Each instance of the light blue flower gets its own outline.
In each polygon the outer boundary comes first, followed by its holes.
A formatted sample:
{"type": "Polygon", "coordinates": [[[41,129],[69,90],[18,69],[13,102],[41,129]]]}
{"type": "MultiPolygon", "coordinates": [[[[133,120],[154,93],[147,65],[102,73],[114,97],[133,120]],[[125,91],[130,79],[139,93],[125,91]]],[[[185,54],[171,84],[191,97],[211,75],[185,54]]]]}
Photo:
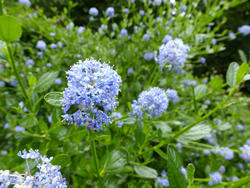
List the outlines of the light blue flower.
{"type": "Polygon", "coordinates": [[[82,34],[85,30],[85,27],[81,26],[78,28],[77,34],[78,32],[78,35],[82,34]]]}
{"type": "Polygon", "coordinates": [[[185,45],[181,39],[175,39],[167,42],[167,44],[164,44],[159,47],[159,53],[157,57],[156,55],[156,60],[159,65],[159,68],[162,69],[165,64],[168,63],[173,65],[174,67],[183,66],[188,56],[187,53],[190,49],[188,45],[185,45]]]}
{"type": "Polygon", "coordinates": [[[14,87],[18,85],[18,81],[16,80],[12,80],[10,84],[12,84],[10,85],[14,87]]]}
{"type": "Polygon", "coordinates": [[[0,81],[0,88],[5,86],[5,82],[4,81],[0,81]]]}
{"type": "Polygon", "coordinates": [[[170,35],[165,35],[162,41],[163,44],[165,44],[169,41],[173,39],[172,38],[170,35]]]}
{"type": "Polygon", "coordinates": [[[139,12],[140,16],[143,16],[145,14],[144,10],[140,10],[139,12]]]}
{"type": "Polygon", "coordinates": [[[176,90],[171,89],[167,89],[166,93],[168,94],[168,98],[175,104],[175,103],[179,102],[179,98],[177,93],[176,90]]]}
{"type": "Polygon", "coordinates": [[[182,12],[186,12],[187,8],[187,7],[188,6],[184,5],[180,7],[180,11],[182,12]]]}
{"type": "Polygon", "coordinates": [[[222,175],[218,172],[214,172],[210,174],[210,180],[208,184],[211,186],[218,184],[222,182],[222,175]]]}
{"type": "Polygon", "coordinates": [[[146,90],[139,94],[138,101],[134,100],[132,105],[133,113],[132,115],[136,116],[139,120],[140,119],[144,116],[145,113],[149,118],[157,117],[167,110],[168,106],[168,98],[165,90],[161,89],[157,87],[153,87],[146,90]]]}
{"type": "Polygon", "coordinates": [[[221,165],[219,169],[219,171],[222,175],[224,173],[226,169],[225,166],[221,165]]]}
{"type": "MultiPolygon", "coordinates": [[[[122,117],[122,114],[118,112],[114,112],[111,114],[114,119],[118,119],[122,117]]],[[[116,121],[116,123],[118,126],[118,128],[121,128],[123,124],[123,121],[116,121]]]]}
{"type": "Polygon", "coordinates": [[[79,126],[87,126],[88,129],[100,130],[103,129],[103,125],[107,125],[111,123],[111,118],[109,115],[110,112],[114,111],[118,103],[116,100],[121,82],[120,76],[108,64],[97,61],[93,59],[87,59],[84,61],[79,60],[76,64],[72,66],[70,70],[66,72],[68,76],[68,84],[67,82],[68,87],[64,90],[62,104],[64,113],[63,118],[70,123],[75,123],[79,126]]]}
{"type": "Polygon", "coordinates": [[[200,63],[205,64],[206,62],[206,58],[202,57],[200,59],[200,63]]]}
{"type": "Polygon", "coordinates": [[[154,0],[154,2],[152,4],[156,6],[160,6],[162,4],[162,0],[154,0]]]}
{"type": "Polygon", "coordinates": [[[236,37],[234,33],[233,32],[229,32],[229,36],[231,40],[237,39],[236,38],[236,37]]]}
{"type": "Polygon", "coordinates": [[[113,18],[115,15],[115,11],[113,7],[108,7],[106,11],[106,15],[111,18],[113,18]]]}
{"type": "Polygon", "coordinates": [[[131,75],[135,73],[134,72],[133,68],[129,68],[127,72],[130,76],[131,75]]]}
{"type": "Polygon", "coordinates": [[[123,13],[126,14],[127,14],[129,10],[130,9],[126,8],[124,10],[123,8],[123,13]]]}
{"type": "Polygon", "coordinates": [[[15,129],[16,132],[24,132],[25,130],[26,129],[20,126],[16,126],[15,129]]]}
{"type": "Polygon", "coordinates": [[[238,28],[238,32],[239,32],[245,36],[249,35],[250,33],[250,26],[248,25],[244,25],[238,28]]]}
{"type": "Polygon", "coordinates": [[[216,45],[217,42],[215,38],[214,37],[211,41],[212,44],[215,45],[216,45]]]}
{"type": "Polygon", "coordinates": [[[58,79],[55,79],[55,84],[57,85],[61,85],[62,84],[62,80],[60,78],[56,78],[58,79]]]}
{"type": "Polygon", "coordinates": [[[150,36],[149,34],[148,34],[144,34],[143,36],[143,40],[147,42],[148,40],[149,42],[150,36]]]}
{"type": "Polygon", "coordinates": [[[51,43],[50,46],[51,49],[53,49],[57,47],[57,45],[53,43],[51,43]]]}
{"type": "Polygon", "coordinates": [[[53,37],[57,36],[56,35],[55,33],[51,32],[50,31],[50,36],[53,37]]]}
{"type": "Polygon", "coordinates": [[[181,172],[185,177],[186,179],[187,177],[187,173],[186,169],[182,166],[180,170],[181,172]]]}
{"type": "Polygon", "coordinates": [[[148,61],[152,60],[155,56],[155,52],[148,52],[143,55],[145,56],[143,56],[146,61],[148,61]]]}
{"type": "Polygon", "coordinates": [[[89,15],[93,16],[97,16],[98,14],[98,9],[94,7],[93,7],[89,9],[89,15]]]}
{"type": "Polygon", "coordinates": [[[128,33],[126,29],[121,29],[119,36],[119,38],[122,38],[128,36],[128,33]]]}
{"type": "Polygon", "coordinates": [[[30,7],[31,5],[31,4],[30,0],[18,0],[21,5],[25,5],[30,7]]]}
{"type": "Polygon", "coordinates": [[[46,50],[46,46],[47,46],[45,42],[42,40],[38,40],[40,41],[37,41],[36,47],[40,50],[46,50]]]}
{"type": "Polygon", "coordinates": [[[250,160],[250,146],[246,144],[242,147],[239,147],[239,149],[241,152],[241,154],[239,154],[240,157],[247,162],[249,162],[250,160]]]}

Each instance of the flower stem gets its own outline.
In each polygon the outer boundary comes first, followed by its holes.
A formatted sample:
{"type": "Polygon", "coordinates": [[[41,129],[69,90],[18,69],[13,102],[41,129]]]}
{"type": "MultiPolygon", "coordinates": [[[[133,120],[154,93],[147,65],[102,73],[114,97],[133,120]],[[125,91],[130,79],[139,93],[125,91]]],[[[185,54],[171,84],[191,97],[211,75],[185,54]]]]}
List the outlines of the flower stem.
{"type": "Polygon", "coordinates": [[[22,93],[26,100],[27,100],[31,111],[33,111],[32,109],[32,105],[30,101],[27,93],[25,89],[24,85],[18,72],[16,67],[13,54],[11,48],[11,44],[9,43],[7,43],[7,48],[10,59],[10,61],[9,61],[14,72],[16,78],[21,88],[22,93]]]}
{"type": "Polygon", "coordinates": [[[98,187],[103,188],[104,188],[104,185],[102,180],[100,176],[99,169],[99,162],[96,150],[94,134],[93,130],[90,130],[89,133],[90,133],[89,136],[90,145],[92,156],[94,160],[95,169],[98,180],[98,187]]]}

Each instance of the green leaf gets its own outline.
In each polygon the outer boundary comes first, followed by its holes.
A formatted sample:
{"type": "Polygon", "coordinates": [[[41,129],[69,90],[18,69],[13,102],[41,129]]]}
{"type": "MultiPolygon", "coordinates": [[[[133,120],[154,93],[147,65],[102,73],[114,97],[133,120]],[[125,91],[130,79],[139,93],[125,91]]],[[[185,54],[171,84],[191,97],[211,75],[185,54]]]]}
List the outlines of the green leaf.
{"type": "Polygon", "coordinates": [[[193,182],[194,178],[195,168],[193,164],[191,163],[189,163],[187,167],[187,177],[189,186],[191,186],[193,182]]]}
{"type": "Polygon", "coordinates": [[[52,164],[56,165],[60,165],[62,167],[68,166],[71,162],[70,156],[67,154],[61,154],[57,155],[53,158],[52,163],[52,164]]]}
{"type": "Polygon", "coordinates": [[[49,104],[53,106],[60,107],[62,106],[62,103],[61,102],[63,98],[63,93],[61,92],[49,92],[51,93],[47,93],[44,97],[44,100],[49,104]]]}
{"type": "Polygon", "coordinates": [[[38,121],[36,117],[34,116],[28,116],[24,118],[23,118],[20,123],[21,126],[25,128],[31,128],[37,125],[38,123],[38,121]]]}
{"type": "Polygon", "coordinates": [[[234,62],[230,64],[228,69],[227,71],[226,78],[227,84],[231,87],[235,87],[236,83],[236,78],[237,72],[239,68],[239,67],[238,63],[234,62]]]}
{"type": "Polygon", "coordinates": [[[207,86],[203,84],[199,85],[194,88],[195,99],[197,100],[200,99],[204,96],[206,95],[207,91],[207,86]]]}
{"type": "Polygon", "coordinates": [[[226,129],[231,129],[231,127],[232,127],[230,123],[227,122],[219,125],[218,124],[218,129],[221,131],[228,130],[226,129]]]}
{"type": "Polygon", "coordinates": [[[165,123],[167,122],[161,121],[154,121],[153,123],[156,128],[161,130],[163,134],[164,133],[171,132],[171,128],[165,123]]]}
{"type": "Polygon", "coordinates": [[[240,58],[243,63],[247,63],[247,58],[245,54],[242,50],[238,50],[238,52],[240,56],[240,58]]]}
{"type": "Polygon", "coordinates": [[[144,178],[155,179],[158,175],[156,170],[152,168],[145,166],[141,165],[143,166],[134,166],[134,169],[135,171],[139,176],[144,178]]]}
{"type": "Polygon", "coordinates": [[[248,72],[249,65],[246,63],[242,63],[237,72],[236,79],[236,83],[238,84],[242,82],[244,77],[248,72]]]}
{"type": "Polygon", "coordinates": [[[197,124],[196,126],[192,127],[189,131],[182,135],[184,136],[181,136],[185,139],[190,140],[198,140],[204,137],[210,133],[211,129],[211,127],[207,124],[197,124]]]}
{"type": "Polygon", "coordinates": [[[181,158],[178,153],[172,146],[168,146],[168,154],[167,167],[168,177],[170,185],[171,188],[186,188],[186,181],[185,177],[181,172],[182,162],[181,158]]]}
{"type": "Polygon", "coordinates": [[[58,72],[49,72],[44,74],[43,74],[37,82],[35,86],[35,87],[34,91],[40,93],[45,91],[49,89],[53,84],[56,78],[57,78],[58,72]]]}
{"type": "Polygon", "coordinates": [[[120,172],[123,171],[124,167],[126,164],[127,163],[126,158],[126,154],[118,150],[114,150],[111,152],[107,152],[104,158],[103,169],[102,168],[101,173],[104,173],[115,174],[120,172]]]}
{"type": "Polygon", "coordinates": [[[214,76],[210,82],[209,81],[209,86],[214,90],[216,91],[221,89],[223,85],[223,81],[222,78],[221,78],[218,76],[214,76]]]}
{"type": "Polygon", "coordinates": [[[20,38],[22,34],[22,30],[20,25],[18,21],[15,17],[4,15],[5,16],[0,16],[0,40],[7,42],[11,42],[16,40],[20,38]]]}

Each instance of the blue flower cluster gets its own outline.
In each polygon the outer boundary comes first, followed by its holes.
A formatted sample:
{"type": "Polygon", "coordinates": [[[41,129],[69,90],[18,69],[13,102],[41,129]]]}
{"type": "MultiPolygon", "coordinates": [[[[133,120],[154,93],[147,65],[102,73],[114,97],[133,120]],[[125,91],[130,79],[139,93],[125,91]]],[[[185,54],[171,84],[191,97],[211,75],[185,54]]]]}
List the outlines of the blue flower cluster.
{"type": "Polygon", "coordinates": [[[159,53],[157,57],[156,55],[156,60],[159,65],[159,68],[162,69],[165,64],[168,63],[172,65],[176,68],[177,68],[180,66],[184,66],[185,61],[188,56],[187,53],[190,49],[188,45],[185,45],[181,39],[177,38],[178,39],[170,40],[165,44],[161,45],[159,48],[159,53]]]}
{"type": "Polygon", "coordinates": [[[62,175],[60,171],[60,166],[55,166],[50,163],[50,162],[53,158],[54,157],[47,158],[47,157],[40,154],[38,150],[33,150],[31,149],[28,153],[26,150],[22,150],[24,151],[18,153],[18,156],[26,160],[28,171],[25,175],[16,173],[11,174],[9,170],[0,170],[0,187],[2,188],[6,188],[10,185],[14,185],[14,187],[51,187],[66,188],[67,186],[66,180],[62,175]],[[36,166],[39,170],[32,176],[30,172],[28,163],[27,160],[30,159],[34,159],[36,162],[36,166]]]}
{"type": "Polygon", "coordinates": [[[132,107],[133,111],[133,115],[140,119],[144,116],[144,111],[148,117],[151,118],[159,116],[164,112],[165,112],[168,107],[168,99],[166,91],[157,87],[153,87],[155,88],[149,88],[148,90],[144,91],[141,93],[140,94],[137,101],[135,99],[133,102],[132,107]]]}
{"type": "Polygon", "coordinates": [[[174,104],[178,102],[179,100],[178,94],[177,94],[176,90],[171,89],[167,89],[166,93],[168,94],[168,97],[174,104]]]}
{"type": "Polygon", "coordinates": [[[250,146],[246,144],[244,146],[239,148],[241,151],[242,152],[239,156],[244,160],[247,162],[249,162],[250,160],[250,146]]]}
{"type": "Polygon", "coordinates": [[[244,25],[238,28],[238,32],[239,32],[245,36],[249,35],[250,33],[250,26],[248,25],[244,25]]]}
{"type": "Polygon", "coordinates": [[[159,184],[164,187],[169,187],[170,183],[169,185],[169,182],[167,178],[167,174],[165,170],[163,170],[161,174],[161,177],[157,177],[156,179],[159,184]]]}
{"type": "Polygon", "coordinates": [[[117,105],[116,97],[118,93],[121,82],[120,76],[108,64],[97,61],[93,59],[87,59],[84,61],[79,60],[77,64],[73,65],[70,70],[66,72],[68,76],[67,78],[68,82],[68,87],[64,90],[62,103],[64,112],[63,118],[71,123],[75,122],[77,126],[82,126],[86,125],[88,129],[92,129],[97,130],[103,129],[103,124],[107,124],[111,123],[111,118],[108,114],[113,111],[117,105]]]}
{"type": "Polygon", "coordinates": [[[218,172],[214,172],[210,174],[210,180],[208,184],[211,186],[218,184],[222,182],[222,175],[218,172]]]}

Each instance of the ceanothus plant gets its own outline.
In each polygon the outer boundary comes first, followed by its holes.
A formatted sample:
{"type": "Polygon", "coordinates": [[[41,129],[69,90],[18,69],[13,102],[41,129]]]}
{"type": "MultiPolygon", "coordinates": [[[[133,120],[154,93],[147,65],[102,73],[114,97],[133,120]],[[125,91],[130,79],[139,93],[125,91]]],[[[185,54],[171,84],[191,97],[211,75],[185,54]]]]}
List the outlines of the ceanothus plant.
{"type": "Polygon", "coordinates": [[[241,94],[233,95],[239,89],[242,82],[249,79],[249,63],[246,55],[240,51],[241,65],[231,62],[226,75],[226,84],[219,75],[207,74],[199,78],[192,75],[193,65],[207,66],[211,61],[208,55],[224,50],[224,40],[237,40],[238,34],[249,35],[249,25],[239,27],[238,32],[228,31],[219,32],[223,23],[223,13],[232,6],[241,5],[243,1],[239,0],[208,1],[206,6],[196,0],[189,4],[184,1],[130,1],[124,3],[120,11],[117,6],[90,8],[82,10],[90,16],[88,25],[77,25],[71,13],[72,7],[79,5],[69,1],[62,14],[48,19],[39,8],[33,5],[34,1],[19,1],[20,5],[12,9],[12,5],[5,10],[0,10],[0,39],[5,42],[0,49],[0,131],[1,142],[0,155],[0,176],[0,187],[111,187],[174,187],[187,188],[205,186],[240,186],[249,181],[246,170],[249,159],[249,143],[246,132],[247,110],[241,107],[250,101],[241,94]],[[7,13],[17,16],[22,25],[14,17],[2,15],[7,13]],[[40,148],[26,151],[22,148],[40,148]],[[25,35],[20,39],[23,27],[25,35]]]}

